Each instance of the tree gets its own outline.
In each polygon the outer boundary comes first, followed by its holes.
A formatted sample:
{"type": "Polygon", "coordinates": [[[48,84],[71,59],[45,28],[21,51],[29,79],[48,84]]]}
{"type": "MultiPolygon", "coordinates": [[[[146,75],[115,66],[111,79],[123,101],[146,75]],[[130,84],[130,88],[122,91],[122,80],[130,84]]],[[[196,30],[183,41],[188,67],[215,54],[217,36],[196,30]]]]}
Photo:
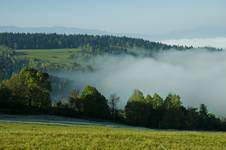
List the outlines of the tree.
{"type": "Polygon", "coordinates": [[[132,96],[130,96],[126,105],[125,108],[126,119],[129,124],[142,126],[146,126],[148,125],[149,109],[148,105],[144,98],[143,94],[140,90],[136,89],[133,93],[132,96]]]}
{"type": "Polygon", "coordinates": [[[0,46],[0,80],[1,80],[5,79],[9,77],[13,71],[15,62],[16,61],[15,56],[15,51],[10,48],[9,48],[5,46],[0,46]]]}
{"type": "Polygon", "coordinates": [[[199,113],[197,112],[197,108],[193,108],[191,107],[187,109],[186,110],[184,116],[184,129],[193,130],[191,129],[196,130],[197,130],[199,125],[199,113]]]}
{"type": "Polygon", "coordinates": [[[108,106],[107,99],[94,87],[88,85],[84,87],[82,91],[81,96],[83,108],[83,112],[86,116],[100,118],[105,118],[105,119],[109,117],[110,115],[109,107],[108,106]]]}
{"type": "Polygon", "coordinates": [[[202,129],[208,129],[208,124],[207,126],[208,122],[208,118],[209,119],[207,106],[205,104],[201,104],[199,110],[199,116],[200,114],[199,119],[199,128],[202,129]]]}
{"type": "Polygon", "coordinates": [[[180,108],[182,103],[181,104],[180,97],[181,96],[170,94],[166,97],[166,98],[164,102],[164,108],[167,110],[176,110],[180,108]]]}
{"type": "Polygon", "coordinates": [[[0,84],[0,107],[4,108],[5,107],[11,103],[12,95],[11,97],[11,92],[4,84],[0,84]]]}
{"type": "Polygon", "coordinates": [[[82,101],[80,94],[80,91],[76,89],[75,89],[71,91],[69,98],[69,107],[79,112],[80,112],[84,111],[82,110],[83,106],[82,101]]]}
{"type": "Polygon", "coordinates": [[[139,89],[135,89],[133,92],[133,94],[129,97],[128,102],[129,102],[139,101],[137,102],[142,101],[144,102],[144,98],[143,94],[139,89]]]}
{"type": "Polygon", "coordinates": [[[206,116],[207,116],[208,112],[207,106],[205,104],[201,104],[200,107],[199,111],[201,115],[206,116]]]}
{"type": "Polygon", "coordinates": [[[117,115],[117,105],[120,99],[120,97],[119,97],[114,93],[115,94],[111,94],[109,98],[109,105],[112,117],[114,118],[112,119],[115,119],[117,115]]]}
{"type": "Polygon", "coordinates": [[[163,128],[170,128],[177,129],[181,128],[182,124],[181,125],[181,120],[183,115],[181,110],[182,104],[178,95],[169,94],[166,98],[163,105],[163,111],[164,111],[162,119],[160,123],[160,127],[163,128]]]}
{"type": "Polygon", "coordinates": [[[51,85],[49,79],[49,75],[46,73],[30,68],[25,68],[20,71],[20,72],[13,75],[10,79],[3,82],[7,88],[11,90],[14,97],[17,97],[16,101],[24,105],[31,106],[33,106],[43,108],[49,107],[51,104],[50,97],[51,85]]]}
{"type": "Polygon", "coordinates": [[[162,117],[162,110],[163,104],[163,100],[156,92],[153,96],[153,97],[149,95],[147,95],[145,99],[147,102],[149,106],[149,113],[148,126],[153,128],[157,128],[159,127],[159,123],[162,117]]]}
{"type": "Polygon", "coordinates": [[[162,107],[163,103],[163,100],[156,92],[153,96],[153,97],[149,95],[147,95],[145,99],[147,102],[148,103],[150,104],[153,109],[160,109],[158,108],[162,107]]]}

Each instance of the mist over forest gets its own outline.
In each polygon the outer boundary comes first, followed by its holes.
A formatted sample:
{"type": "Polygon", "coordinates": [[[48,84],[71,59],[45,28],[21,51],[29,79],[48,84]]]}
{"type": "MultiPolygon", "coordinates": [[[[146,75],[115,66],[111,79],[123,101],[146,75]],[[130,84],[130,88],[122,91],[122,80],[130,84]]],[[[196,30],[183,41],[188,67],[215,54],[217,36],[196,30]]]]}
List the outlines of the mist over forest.
{"type": "Polygon", "coordinates": [[[134,89],[140,89],[146,94],[160,93],[162,96],[166,96],[170,93],[176,93],[181,96],[183,104],[189,107],[190,106],[197,107],[202,103],[209,105],[209,110],[220,115],[226,115],[225,104],[225,100],[226,94],[224,90],[224,85],[226,85],[225,77],[226,73],[225,67],[226,63],[225,57],[226,55],[225,51],[209,51],[205,49],[193,49],[185,51],[178,51],[174,50],[158,52],[151,57],[136,56],[136,57],[129,55],[107,55],[97,56],[87,60],[87,64],[91,64],[94,69],[92,72],[86,72],[76,71],[68,73],[62,72],[55,73],[55,75],[69,79],[73,81],[75,86],[72,88],[81,88],[85,85],[89,84],[95,86],[99,90],[107,97],[112,93],[116,93],[121,98],[120,106],[124,108],[129,96],[134,89]]]}
{"type": "Polygon", "coordinates": [[[71,35],[36,33],[0,33],[0,41],[1,61],[0,68],[1,72],[0,77],[1,81],[0,86],[0,111],[7,113],[44,114],[59,115],[75,117],[101,119],[114,121],[129,124],[153,128],[176,129],[209,130],[225,130],[225,123],[224,119],[226,112],[224,108],[226,95],[223,88],[226,83],[225,78],[226,53],[224,49],[211,47],[205,47],[195,48],[191,46],[184,46],[170,45],[145,40],[126,37],[87,35],[71,35]]]}

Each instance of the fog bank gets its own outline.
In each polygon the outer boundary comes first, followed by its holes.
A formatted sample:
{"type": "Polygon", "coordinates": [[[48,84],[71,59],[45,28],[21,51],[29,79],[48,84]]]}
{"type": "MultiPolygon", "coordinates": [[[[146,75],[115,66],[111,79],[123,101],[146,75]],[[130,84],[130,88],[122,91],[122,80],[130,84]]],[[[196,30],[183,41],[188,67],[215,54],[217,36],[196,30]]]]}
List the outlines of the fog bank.
{"type": "Polygon", "coordinates": [[[75,81],[75,86],[80,87],[86,84],[89,84],[94,86],[107,97],[114,92],[121,97],[121,106],[125,105],[129,96],[131,95],[133,90],[137,88],[144,92],[144,94],[153,94],[157,92],[163,97],[170,93],[175,93],[180,95],[185,106],[190,106],[199,107],[199,104],[203,103],[207,105],[210,111],[219,115],[226,115],[226,93],[225,89],[226,83],[226,52],[211,52],[204,50],[199,50],[180,51],[175,51],[173,50],[156,54],[153,58],[145,58],[129,56],[99,56],[90,61],[97,71],[92,72],[92,73],[76,72],[70,74],[60,73],[59,76],[63,76],[75,81]]]}
{"type": "Polygon", "coordinates": [[[160,41],[163,43],[169,44],[172,45],[182,45],[186,46],[201,47],[213,47],[226,49],[226,37],[218,37],[214,38],[198,38],[186,39],[170,40],[160,41]]]}

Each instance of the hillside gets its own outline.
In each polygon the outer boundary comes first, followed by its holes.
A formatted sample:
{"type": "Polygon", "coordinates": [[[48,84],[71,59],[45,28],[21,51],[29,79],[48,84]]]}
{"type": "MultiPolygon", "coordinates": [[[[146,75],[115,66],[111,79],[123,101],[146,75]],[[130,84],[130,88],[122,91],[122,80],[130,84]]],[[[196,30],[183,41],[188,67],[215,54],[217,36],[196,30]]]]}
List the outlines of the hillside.
{"type": "Polygon", "coordinates": [[[74,48],[81,48],[87,51],[94,53],[101,53],[105,52],[112,53],[122,53],[127,51],[127,49],[132,49],[132,48],[149,50],[151,51],[166,50],[172,48],[180,50],[190,48],[181,46],[179,47],[174,45],[174,46],[164,44],[156,42],[152,42],[145,40],[126,37],[107,36],[89,35],[74,35],[56,34],[32,33],[34,34],[28,33],[0,33],[0,45],[4,45],[16,49],[39,49],[74,48]]]}
{"type": "Polygon", "coordinates": [[[156,42],[152,42],[145,40],[126,37],[107,36],[89,35],[75,35],[55,34],[33,33],[0,33],[0,45],[4,45],[11,48],[16,50],[16,58],[20,59],[17,63],[17,68],[21,66],[28,66],[44,70],[51,71],[56,71],[63,70],[61,71],[78,70],[85,70],[92,71],[93,69],[92,65],[86,61],[93,58],[93,56],[101,55],[105,54],[114,55],[127,55],[147,57],[152,56],[155,52],[173,49],[179,50],[183,50],[188,49],[193,47],[174,46],[168,45],[156,42]]]}

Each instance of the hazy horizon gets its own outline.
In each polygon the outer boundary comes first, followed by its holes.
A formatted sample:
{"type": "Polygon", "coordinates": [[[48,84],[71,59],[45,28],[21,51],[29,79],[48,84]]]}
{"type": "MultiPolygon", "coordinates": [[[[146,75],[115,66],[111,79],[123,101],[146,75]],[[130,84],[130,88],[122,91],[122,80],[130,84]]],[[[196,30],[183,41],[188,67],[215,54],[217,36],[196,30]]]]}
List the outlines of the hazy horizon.
{"type": "Polygon", "coordinates": [[[157,1],[153,0],[135,0],[131,2],[130,0],[121,1],[117,0],[113,1],[95,0],[97,1],[77,0],[67,0],[63,1],[57,0],[41,0],[37,1],[31,0],[22,0],[18,1],[8,0],[0,0],[0,22],[1,22],[0,26],[14,26],[29,27],[52,26],[77,27],[78,28],[101,30],[114,33],[130,33],[154,35],[165,34],[177,31],[182,31],[200,28],[225,28],[226,24],[226,9],[225,11],[226,1],[220,0],[201,0],[197,1],[193,0],[189,1],[183,0],[179,0],[165,1],[161,0],[157,1]]]}

